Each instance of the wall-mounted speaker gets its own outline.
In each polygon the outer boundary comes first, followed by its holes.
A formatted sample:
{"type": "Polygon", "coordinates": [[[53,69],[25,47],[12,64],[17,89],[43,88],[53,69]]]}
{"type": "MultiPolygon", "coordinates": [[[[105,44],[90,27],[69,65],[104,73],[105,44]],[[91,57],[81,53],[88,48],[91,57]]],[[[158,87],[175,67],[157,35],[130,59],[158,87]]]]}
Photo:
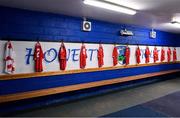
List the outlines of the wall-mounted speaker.
{"type": "Polygon", "coordinates": [[[90,32],[91,30],[91,22],[87,21],[83,21],[82,28],[83,31],[90,32]]]}
{"type": "Polygon", "coordinates": [[[155,39],[157,34],[156,33],[153,29],[150,33],[150,38],[155,39]]]}

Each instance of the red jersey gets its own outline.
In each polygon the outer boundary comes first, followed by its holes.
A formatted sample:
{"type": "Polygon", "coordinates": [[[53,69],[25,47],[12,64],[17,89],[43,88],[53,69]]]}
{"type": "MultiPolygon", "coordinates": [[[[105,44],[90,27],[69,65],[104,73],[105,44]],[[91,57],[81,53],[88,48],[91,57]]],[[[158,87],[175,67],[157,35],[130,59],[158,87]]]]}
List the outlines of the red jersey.
{"type": "Polygon", "coordinates": [[[145,55],[146,61],[144,62],[149,63],[150,61],[150,51],[148,47],[147,47],[145,51],[145,55]]]}
{"type": "Polygon", "coordinates": [[[162,47],[161,54],[161,61],[162,63],[165,59],[165,51],[162,47]]]}
{"type": "Polygon", "coordinates": [[[137,64],[141,63],[140,57],[141,55],[141,51],[139,47],[138,47],[136,51],[136,58],[137,64]]]}
{"type": "Polygon", "coordinates": [[[176,48],[174,48],[173,53],[173,61],[177,61],[177,55],[176,48]]]}
{"type": "Polygon", "coordinates": [[[86,65],[86,61],[87,57],[86,48],[84,44],[83,44],[81,48],[80,55],[80,68],[83,69],[84,69],[86,65]]]}
{"type": "Polygon", "coordinates": [[[5,48],[5,52],[4,57],[5,55],[4,59],[5,63],[5,69],[4,67],[5,70],[3,71],[9,74],[13,74],[15,70],[15,58],[13,46],[11,42],[9,40],[6,44],[5,48]]]}
{"type": "Polygon", "coordinates": [[[118,50],[116,46],[114,46],[112,57],[113,59],[113,66],[116,66],[118,63],[118,50]]]}
{"type": "Polygon", "coordinates": [[[61,70],[65,70],[66,68],[66,62],[67,64],[66,58],[67,54],[66,53],[66,49],[64,43],[62,42],[59,52],[59,55],[60,67],[61,70]]]}
{"type": "Polygon", "coordinates": [[[129,64],[130,54],[130,49],[127,45],[125,51],[125,60],[127,66],[129,64]]]}
{"type": "Polygon", "coordinates": [[[155,63],[157,63],[155,62],[159,60],[159,56],[157,48],[155,47],[153,52],[154,62],[155,63]]]}
{"type": "Polygon", "coordinates": [[[169,47],[167,52],[168,62],[172,61],[171,60],[171,53],[172,55],[171,50],[169,47]]]}
{"type": "Polygon", "coordinates": [[[42,72],[43,70],[43,64],[42,63],[44,56],[41,46],[41,45],[38,41],[35,46],[34,55],[35,67],[35,71],[38,72],[42,72]]]}
{"type": "Polygon", "coordinates": [[[104,64],[104,53],[102,45],[100,43],[98,53],[97,57],[98,55],[98,63],[99,67],[102,67],[104,64]]]}

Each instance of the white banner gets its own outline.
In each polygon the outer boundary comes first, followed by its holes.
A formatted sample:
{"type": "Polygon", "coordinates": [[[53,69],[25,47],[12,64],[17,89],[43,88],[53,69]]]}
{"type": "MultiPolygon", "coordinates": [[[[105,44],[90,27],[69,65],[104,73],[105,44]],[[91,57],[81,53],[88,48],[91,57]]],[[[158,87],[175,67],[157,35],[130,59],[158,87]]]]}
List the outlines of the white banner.
{"type": "MultiPolygon", "coordinates": [[[[15,74],[24,73],[31,73],[35,72],[34,69],[34,61],[33,59],[34,49],[36,42],[15,41],[11,41],[15,52],[15,66],[16,66],[15,70],[15,74]]],[[[43,62],[44,72],[54,71],[58,71],[60,70],[58,58],[59,49],[61,44],[61,42],[57,43],[58,42],[40,42],[44,53],[44,57],[45,57],[43,62]]],[[[79,64],[79,59],[80,49],[82,44],[80,43],[65,43],[66,48],[67,52],[67,66],[66,70],[69,70],[80,69],[79,64]]],[[[98,66],[97,51],[99,47],[99,44],[85,44],[86,46],[88,59],[87,57],[87,64],[86,68],[98,68],[98,66]]],[[[112,67],[113,65],[112,53],[113,51],[114,45],[110,44],[103,44],[104,52],[104,66],[102,67],[112,67]]],[[[4,74],[4,63],[3,56],[4,58],[5,45],[6,41],[0,41],[0,74],[4,74]]],[[[130,49],[130,64],[128,65],[135,65],[136,63],[136,58],[135,53],[137,46],[133,45],[129,45],[130,49]]],[[[146,48],[146,46],[139,46],[141,50],[141,64],[145,64],[145,57],[144,53],[146,48]]],[[[154,63],[153,58],[153,54],[154,46],[149,46],[151,53],[150,63],[154,63]]],[[[180,47],[178,47],[177,49],[176,47],[177,53],[177,60],[180,61],[180,47]]],[[[124,45],[116,45],[118,48],[120,54],[122,49],[124,49],[124,45]]],[[[165,61],[163,62],[167,62],[167,51],[168,47],[164,47],[165,51],[165,61]]],[[[157,48],[159,52],[159,61],[157,62],[160,62],[161,48],[163,47],[157,46],[157,48]]],[[[123,66],[121,62],[119,60],[119,64],[116,66],[123,66]]],[[[172,52],[173,52],[174,48],[170,47],[172,52]]],[[[173,59],[173,53],[172,55],[171,62],[173,59]]]]}

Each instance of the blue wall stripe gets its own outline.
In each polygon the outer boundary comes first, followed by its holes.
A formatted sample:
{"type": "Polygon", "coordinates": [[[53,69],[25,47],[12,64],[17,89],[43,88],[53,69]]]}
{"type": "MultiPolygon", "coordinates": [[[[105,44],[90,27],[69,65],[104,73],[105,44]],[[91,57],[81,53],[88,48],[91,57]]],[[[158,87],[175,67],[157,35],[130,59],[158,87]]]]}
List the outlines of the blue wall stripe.
{"type": "Polygon", "coordinates": [[[157,39],[150,39],[149,36],[150,29],[138,26],[132,25],[118,24],[100,21],[94,20],[89,20],[92,21],[92,32],[82,32],[81,29],[82,18],[73,17],[69,16],[55,14],[38,12],[31,11],[4,7],[0,7],[0,12],[1,16],[0,23],[0,38],[10,38],[18,40],[22,40],[31,41],[35,40],[38,38],[43,41],[59,41],[62,39],[67,42],[80,42],[85,41],[83,42],[97,43],[101,41],[103,43],[112,43],[127,44],[125,43],[132,44],[155,45],[180,46],[180,42],[179,41],[180,35],[166,32],[159,31],[157,30],[157,39]],[[132,37],[123,37],[119,35],[119,30],[126,28],[133,31],[136,34],[132,37]]]}

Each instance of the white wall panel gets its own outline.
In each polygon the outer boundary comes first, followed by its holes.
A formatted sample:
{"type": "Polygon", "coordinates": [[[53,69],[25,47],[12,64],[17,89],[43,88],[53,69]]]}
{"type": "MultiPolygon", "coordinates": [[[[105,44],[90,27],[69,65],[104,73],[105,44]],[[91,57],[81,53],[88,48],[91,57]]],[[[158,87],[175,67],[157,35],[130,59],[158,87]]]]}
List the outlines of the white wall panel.
{"type": "MultiPolygon", "coordinates": [[[[16,56],[15,61],[16,65],[16,69],[15,73],[30,73],[34,72],[34,64],[33,57],[31,56],[29,60],[29,64],[27,64],[27,59],[28,49],[30,49],[32,54],[34,53],[35,42],[14,41],[13,41],[12,42],[16,56]]],[[[58,54],[60,46],[61,43],[53,42],[41,42],[42,48],[45,54],[46,60],[50,60],[49,61],[54,59],[54,61],[49,63],[48,62],[44,60],[43,62],[44,70],[45,72],[52,71],[59,71],[59,64],[58,57],[54,58],[55,54],[58,54]],[[51,50],[48,54],[48,49],[49,51],[51,48],[51,50]]],[[[67,66],[66,70],[70,70],[79,69],[79,59],[80,49],[82,44],[80,43],[65,43],[65,44],[67,51],[68,59],[67,66]]],[[[86,68],[98,68],[97,51],[99,44],[84,44],[86,45],[88,58],[87,59],[87,64],[86,68]]],[[[112,50],[113,52],[114,45],[108,44],[103,44],[104,52],[104,66],[102,67],[110,67],[113,65],[112,54],[112,50]]],[[[3,74],[4,63],[3,56],[4,58],[4,53],[5,41],[0,41],[0,68],[0,74],[3,74]]],[[[137,46],[133,45],[129,45],[130,49],[131,56],[130,59],[130,65],[135,65],[136,63],[136,58],[135,53],[137,46]]],[[[140,46],[141,52],[142,53],[141,58],[141,64],[145,64],[145,58],[144,54],[146,47],[147,46],[140,46]]],[[[154,63],[153,58],[153,54],[154,46],[149,46],[149,48],[152,54],[151,53],[150,63],[154,63]]],[[[165,51],[165,62],[167,62],[167,51],[168,47],[164,47],[165,51]]],[[[180,61],[180,47],[177,48],[178,61],[180,61]]],[[[159,61],[157,62],[160,62],[161,48],[163,47],[158,46],[157,47],[159,51],[159,61]]],[[[120,63],[116,66],[122,66],[120,63]]],[[[172,52],[173,51],[173,47],[171,47],[172,52]]],[[[119,46],[124,46],[122,45],[116,45],[119,46]]],[[[173,60],[173,56],[172,54],[172,58],[173,60]]]]}

